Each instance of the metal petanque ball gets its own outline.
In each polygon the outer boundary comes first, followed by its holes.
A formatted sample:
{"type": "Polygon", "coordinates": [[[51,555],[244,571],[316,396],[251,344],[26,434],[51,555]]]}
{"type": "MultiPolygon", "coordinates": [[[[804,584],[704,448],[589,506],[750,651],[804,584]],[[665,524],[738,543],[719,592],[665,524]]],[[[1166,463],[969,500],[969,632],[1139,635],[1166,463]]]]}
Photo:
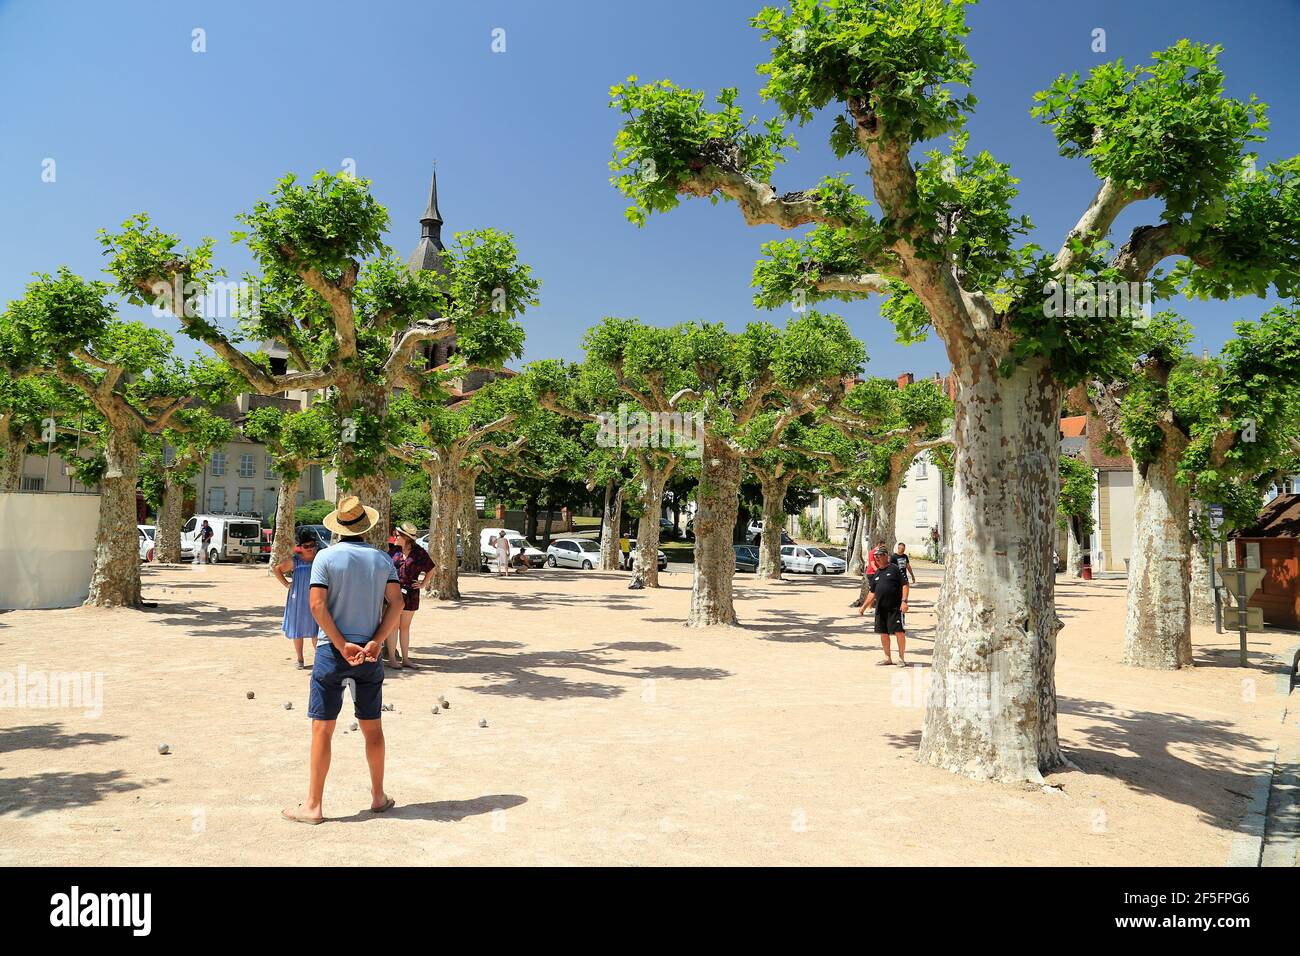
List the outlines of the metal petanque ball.
{"type": "Polygon", "coordinates": [[[170,753],[170,745],[166,743],[159,743],[157,749],[159,754],[166,755],[170,753]]]}
{"type": "Polygon", "coordinates": [[[431,713],[435,715],[439,714],[441,709],[439,705],[436,704],[431,707],[431,713]]]}
{"type": "Polygon", "coordinates": [[[441,707],[445,709],[450,709],[450,705],[445,696],[439,696],[438,702],[441,707]]]}
{"type": "Polygon", "coordinates": [[[489,725],[486,718],[480,718],[479,723],[479,728],[485,728],[489,725]]]}
{"type": "Polygon", "coordinates": [[[255,699],[255,693],[251,690],[246,692],[246,698],[250,700],[255,699]]]}
{"type": "Polygon", "coordinates": [[[353,731],[357,731],[359,726],[358,722],[354,721],[350,725],[349,729],[353,731]]]}
{"type": "Polygon", "coordinates": [[[285,701],[283,705],[285,710],[293,710],[293,705],[292,701],[285,701]]]}

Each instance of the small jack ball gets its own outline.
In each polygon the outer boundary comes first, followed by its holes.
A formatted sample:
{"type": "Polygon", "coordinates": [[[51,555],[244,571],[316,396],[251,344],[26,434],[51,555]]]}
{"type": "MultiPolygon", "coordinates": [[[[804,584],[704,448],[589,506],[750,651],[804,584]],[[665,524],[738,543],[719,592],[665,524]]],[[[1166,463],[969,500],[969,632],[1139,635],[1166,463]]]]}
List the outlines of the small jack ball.
{"type": "Polygon", "coordinates": [[[255,699],[255,693],[251,690],[246,692],[246,698],[250,700],[255,699]]]}

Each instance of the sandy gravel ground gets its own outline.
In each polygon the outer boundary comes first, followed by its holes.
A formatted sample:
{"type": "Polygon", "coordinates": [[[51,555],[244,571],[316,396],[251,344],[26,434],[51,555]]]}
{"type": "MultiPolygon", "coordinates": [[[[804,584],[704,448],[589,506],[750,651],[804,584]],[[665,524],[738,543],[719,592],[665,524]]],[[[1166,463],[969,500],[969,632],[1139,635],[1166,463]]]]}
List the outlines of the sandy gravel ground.
{"type": "Polygon", "coordinates": [[[454,607],[427,600],[416,618],[413,644],[425,670],[391,674],[385,686],[389,787],[399,806],[384,817],[371,815],[361,735],[346,730],[351,704],[345,703],[326,795],[326,824],[314,828],[282,822],[278,810],[302,799],[306,786],[308,674],[293,669],[291,645],[278,634],[284,593],[262,566],[145,569],[146,612],[83,610],[0,613],[0,672],[95,672],[103,674],[103,712],[30,706],[0,709],[0,864],[921,864],[1224,864],[1256,773],[1279,744],[1278,661],[1296,634],[1252,635],[1252,670],[1235,667],[1235,637],[1196,629],[1197,668],[1170,674],[1119,666],[1124,608],[1123,581],[1065,584],[1057,592],[1063,620],[1057,676],[1063,744],[1078,767],[1049,777],[1063,792],[971,782],[916,763],[939,577],[926,568],[912,598],[910,669],[878,667],[879,645],[849,608],[854,581],[805,576],[770,586],[739,577],[738,609],[747,626],[721,634],[686,630],[689,572],[670,573],[661,591],[627,591],[625,575],[557,570],[500,580],[470,575],[462,583],[467,598],[454,607]],[[439,693],[449,697],[451,710],[435,716],[429,708],[439,693]]]}

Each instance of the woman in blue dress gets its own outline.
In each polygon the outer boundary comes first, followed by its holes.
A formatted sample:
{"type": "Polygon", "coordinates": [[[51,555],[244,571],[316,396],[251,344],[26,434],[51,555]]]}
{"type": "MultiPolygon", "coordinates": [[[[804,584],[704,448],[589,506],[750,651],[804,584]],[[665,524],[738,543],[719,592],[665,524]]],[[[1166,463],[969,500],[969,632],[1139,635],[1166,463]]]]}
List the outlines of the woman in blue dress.
{"type": "Polygon", "coordinates": [[[311,564],[319,544],[312,529],[303,528],[299,532],[297,545],[291,558],[274,567],[275,575],[288,591],[283,621],[283,631],[286,638],[293,640],[296,653],[298,669],[306,669],[303,654],[304,641],[308,640],[314,645],[319,628],[310,609],[310,586],[311,564]]]}

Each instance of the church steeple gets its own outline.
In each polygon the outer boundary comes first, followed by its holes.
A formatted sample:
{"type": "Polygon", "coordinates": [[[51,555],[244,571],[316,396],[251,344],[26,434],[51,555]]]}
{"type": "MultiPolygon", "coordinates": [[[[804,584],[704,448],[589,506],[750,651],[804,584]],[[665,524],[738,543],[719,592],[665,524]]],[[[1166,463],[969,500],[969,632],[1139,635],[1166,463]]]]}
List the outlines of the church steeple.
{"type": "Polygon", "coordinates": [[[420,219],[421,225],[421,238],[409,261],[410,271],[443,271],[442,254],[445,248],[441,239],[442,217],[438,207],[436,165],[432,174],[428,204],[420,219]]]}

